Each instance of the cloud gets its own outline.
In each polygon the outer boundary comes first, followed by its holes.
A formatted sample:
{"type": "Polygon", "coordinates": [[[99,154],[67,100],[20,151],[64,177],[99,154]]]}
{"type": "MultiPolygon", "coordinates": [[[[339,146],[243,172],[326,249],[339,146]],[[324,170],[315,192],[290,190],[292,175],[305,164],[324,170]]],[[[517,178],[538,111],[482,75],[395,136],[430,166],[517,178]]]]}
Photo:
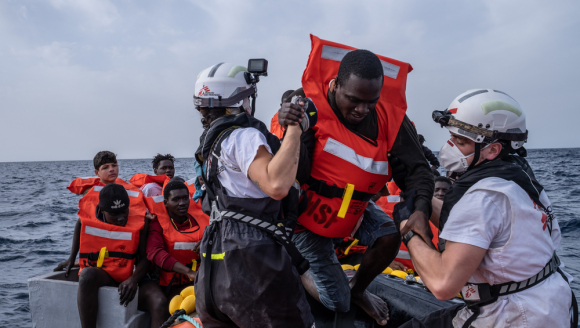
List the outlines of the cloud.
{"type": "Polygon", "coordinates": [[[579,147],[578,138],[570,138],[567,131],[574,131],[580,97],[578,85],[580,47],[578,43],[580,4],[574,2],[553,4],[540,1],[490,1],[468,2],[446,0],[438,2],[411,1],[300,1],[289,4],[270,1],[168,1],[161,3],[130,0],[119,2],[79,0],[53,0],[35,3],[0,2],[0,93],[0,116],[5,123],[0,131],[0,139],[15,141],[0,143],[0,161],[89,159],[99,150],[110,149],[123,158],[149,157],[158,152],[191,157],[202,129],[192,102],[192,94],[197,74],[203,69],[222,61],[245,65],[250,57],[269,59],[269,75],[259,83],[257,117],[268,123],[279,106],[280,96],[285,90],[298,88],[310,49],[309,33],[326,39],[366,49],[413,64],[407,85],[408,114],[432,148],[438,149],[448,135],[430,120],[431,111],[444,109],[459,93],[472,88],[494,88],[507,92],[520,102],[527,114],[530,147],[579,147]]]}

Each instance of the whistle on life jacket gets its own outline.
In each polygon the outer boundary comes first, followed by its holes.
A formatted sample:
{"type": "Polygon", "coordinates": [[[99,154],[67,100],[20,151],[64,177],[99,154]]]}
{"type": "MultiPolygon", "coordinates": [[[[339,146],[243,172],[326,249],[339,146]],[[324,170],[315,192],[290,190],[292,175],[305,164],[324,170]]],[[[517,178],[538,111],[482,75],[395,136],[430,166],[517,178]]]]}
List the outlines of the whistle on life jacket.
{"type": "Polygon", "coordinates": [[[102,247],[99,253],[98,259],[97,262],[97,267],[100,268],[102,267],[104,260],[104,259],[109,257],[109,253],[107,247],[102,247]]]}
{"type": "Polygon", "coordinates": [[[344,218],[346,214],[351,201],[355,186],[352,184],[347,183],[344,189],[344,193],[342,198],[343,200],[341,206],[337,215],[337,217],[342,218],[344,218]]]}

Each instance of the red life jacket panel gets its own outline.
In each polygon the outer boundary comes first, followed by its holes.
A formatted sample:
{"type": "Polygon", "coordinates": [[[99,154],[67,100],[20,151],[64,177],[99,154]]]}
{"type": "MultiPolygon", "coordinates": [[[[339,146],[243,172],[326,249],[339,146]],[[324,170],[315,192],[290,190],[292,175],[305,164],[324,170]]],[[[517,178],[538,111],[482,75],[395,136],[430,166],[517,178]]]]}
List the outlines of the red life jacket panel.
{"type": "Polygon", "coordinates": [[[355,48],[323,40],[311,35],[312,47],[307,66],[302,78],[302,85],[306,96],[312,99],[318,110],[318,122],[313,128],[316,138],[316,143],[312,162],[311,179],[303,188],[307,190],[308,204],[307,210],[298,218],[298,222],[311,231],[322,236],[343,238],[350,235],[372,196],[378,192],[390,179],[391,173],[388,167],[387,154],[394,142],[407,108],[405,94],[407,74],[413,69],[409,64],[378,55],[383,66],[385,76],[380,98],[375,108],[377,115],[379,131],[375,146],[348,129],[341,123],[328,103],[327,96],[330,81],[337,76],[340,63],[344,55],[355,48]]]}
{"type": "Polygon", "coordinates": [[[79,210],[78,215],[81,221],[80,250],[79,261],[81,269],[91,266],[98,266],[98,258],[103,247],[107,248],[108,256],[104,258],[101,268],[107,272],[114,280],[120,283],[129,278],[133,272],[135,260],[138,252],[140,231],[143,230],[146,211],[142,193],[132,190],[127,190],[130,199],[128,220],[126,226],[118,226],[103,222],[96,218],[96,208],[99,202],[99,193],[103,186],[93,186],[79,202],[79,210]]]}
{"type": "MultiPolygon", "coordinates": [[[[191,199],[196,190],[193,184],[193,180],[190,179],[191,185],[187,184],[190,198],[188,213],[197,225],[189,229],[178,231],[172,222],[167,212],[164,202],[164,195],[153,197],[146,197],[147,206],[153,215],[155,214],[163,230],[163,235],[165,250],[180,263],[191,268],[193,260],[198,260],[199,256],[193,250],[195,244],[201,240],[206,226],[209,225],[209,217],[201,210],[201,202],[198,204],[191,199]]],[[[173,272],[161,270],[160,281],[160,285],[165,286],[169,285],[173,277],[173,285],[179,285],[186,284],[191,282],[187,276],[173,272]]],[[[198,270],[195,266],[194,270],[198,270]]]]}
{"type": "MultiPolygon", "coordinates": [[[[96,177],[89,177],[87,178],[77,178],[72,181],[67,188],[67,189],[73,193],[81,195],[86,191],[91,188],[95,186],[105,186],[105,184],[100,181],[100,178],[96,177]]],[[[131,184],[124,181],[124,180],[117,178],[115,183],[123,186],[127,190],[139,191],[139,189],[131,184]]]]}
{"type": "Polygon", "coordinates": [[[163,175],[149,175],[145,173],[139,173],[132,176],[129,181],[131,184],[138,188],[142,188],[144,185],[155,182],[163,186],[166,181],[170,180],[169,176],[163,175]]]}

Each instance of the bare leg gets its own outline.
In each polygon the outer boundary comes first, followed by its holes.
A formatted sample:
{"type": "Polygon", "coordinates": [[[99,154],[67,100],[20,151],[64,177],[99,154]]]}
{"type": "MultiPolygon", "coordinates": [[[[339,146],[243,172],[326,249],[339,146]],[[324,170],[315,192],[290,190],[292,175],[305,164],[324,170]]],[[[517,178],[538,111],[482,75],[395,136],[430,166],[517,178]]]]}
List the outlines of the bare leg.
{"type": "Polygon", "coordinates": [[[151,321],[150,328],[158,328],[169,318],[168,301],[163,292],[162,287],[156,281],[151,280],[140,283],[139,285],[138,306],[139,310],[149,312],[151,315],[151,321]]]}
{"type": "Polygon", "coordinates": [[[366,290],[369,284],[390,264],[397,254],[401,241],[401,236],[397,233],[377,238],[372,247],[367,250],[364,255],[360,266],[355,275],[350,282],[351,292],[351,301],[363,309],[370,316],[376,320],[379,325],[386,325],[388,318],[388,308],[386,303],[381,299],[366,290]]]}
{"type": "Polygon", "coordinates": [[[96,324],[98,311],[98,291],[100,287],[107,286],[113,286],[114,284],[108,273],[101,269],[92,267],[88,267],[83,269],[80,275],[77,299],[78,309],[82,328],[96,328],[96,324]]]}

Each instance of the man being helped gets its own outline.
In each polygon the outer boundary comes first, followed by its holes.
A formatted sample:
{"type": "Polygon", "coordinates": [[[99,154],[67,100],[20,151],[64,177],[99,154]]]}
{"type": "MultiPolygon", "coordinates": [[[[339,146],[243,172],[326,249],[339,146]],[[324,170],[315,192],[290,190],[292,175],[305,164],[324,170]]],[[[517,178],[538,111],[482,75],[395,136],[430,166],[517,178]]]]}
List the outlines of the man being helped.
{"type": "Polygon", "coordinates": [[[195,278],[199,256],[195,251],[206,227],[209,222],[209,218],[195,202],[191,201],[191,197],[195,191],[192,185],[186,185],[183,179],[177,177],[172,179],[167,183],[161,196],[151,197],[146,198],[147,206],[155,218],[150,222],[147,246],[147,258],[161,269],[159,282],[151,280],[141,283],[140,288],[148,293],[146,300],[153,303],[147,307],[160,310],[152,312],[152,321],[151,326],[159,327],[169,318],[168,305],[168,300],[189,285],[192,285],[195,278]]]}
{"type": "Polygon", "coordinates": [[[203,163],[206,171],[203,175],[206,191],[203,206],[205,213],[211,212],[211,225],[206,228],[201,245],[202,264],[195,281],[196,307],[204,327],[312,327],[314,321],[301,284],[299,271],[306,271],[305,261],[297,263],[295,256],[299,254],[295,247],[293,256],[287,227],[284,221],[288,212],[282,212],[281,200],[288,195],[297,174],[301,126],[289,126],[282,144],[277,137],[269,133],[267,126],[247,113],[250,108],[249,98],[255,91],[255,85],[246,81],[246,68],[226,63],[220,63],[201,72],[196,83],[195,102],[207,126],[195,158],[203,163]]]}
{"type": "MultiPolygon", "coordinates": [[[[428,222],[431,210],[431,199],[433,192],[433,177],[418,142],[415,129],[405,114],[406,108],[405,90],[407,73],[411,70],[410,65],[369,52],[318,39],[312,35],[312,51],[302,79],[303,88],[295,91],[294,95],[302,94],[312,99],[318,110],[318,121],[315,127],[303,134],[302,141],[308,148],[307,157],[300,161],[311,161],[311,177],[302,188],[306,190],[308,205],[297,221],[300,223],[293,238],[296,246],[311,265],[309,273],[302,277],[304,286],[310,294],[331,310],[345,312],[349,310],[351,301],[363,309],[381,325],[386,325],[389,311],[385,302],[365,289],[391,262],[399,250],[400,240],[392,220],[370,200],[389,180],[392,173],[388,166],[388,152],[392,153],[404,163],[407,170],[405,183],[407,188],[413,188],[418,192],[410,222],[430,240],[431,233],[428,222]],[[334,239],[354,236],[360,245],[369,247],[356,274],[349,282],[338,261],[334,249],[334,239]]],[[[280,126],[287,126],[304,117],[296,105],[285,102],[279,112],[280,126]]]]}
{"type": "Polygon", "coordinates": [[[153,169],[156,176],[153,176],[143,173],[136,174],[128,181],[132,184],[138,187],[143,193],[145,197],[153,197],[163,195],[163,184],[174,177],[175,171],[174,163],[176,159],[170,154],[163,155],[158,153],[152,160],[153,169]]]}
{"type": "Polygon", "coordinates": [[[444,199],[440,216],[434,215],[440,228],[439,252],[425,243],[421,237],[416,237],[414,227],[409,227],[404,217],[400,218],[401,233],[424,283],[438,299],[445,300],[452,298],[460,291],[467,304],[438,311],[420,320],[414,319],[403,327],[497,327],[501,326],[528,327],[570,327],[570,306],[576,302],[567,281],[571,277],[562,271],[556,254],[561,240],[560,228],[552,210],[550,201],[524,158],[526,152],[523,146],[527,139],[525,116],[519,104],[504,92],[489,89],[469,90],[457,97],[446,111],[433,113],[433,118],[451,132],[451,138],[442,148],[439,154],[442,166],[447,170],[460,175],[444,199]]]}

